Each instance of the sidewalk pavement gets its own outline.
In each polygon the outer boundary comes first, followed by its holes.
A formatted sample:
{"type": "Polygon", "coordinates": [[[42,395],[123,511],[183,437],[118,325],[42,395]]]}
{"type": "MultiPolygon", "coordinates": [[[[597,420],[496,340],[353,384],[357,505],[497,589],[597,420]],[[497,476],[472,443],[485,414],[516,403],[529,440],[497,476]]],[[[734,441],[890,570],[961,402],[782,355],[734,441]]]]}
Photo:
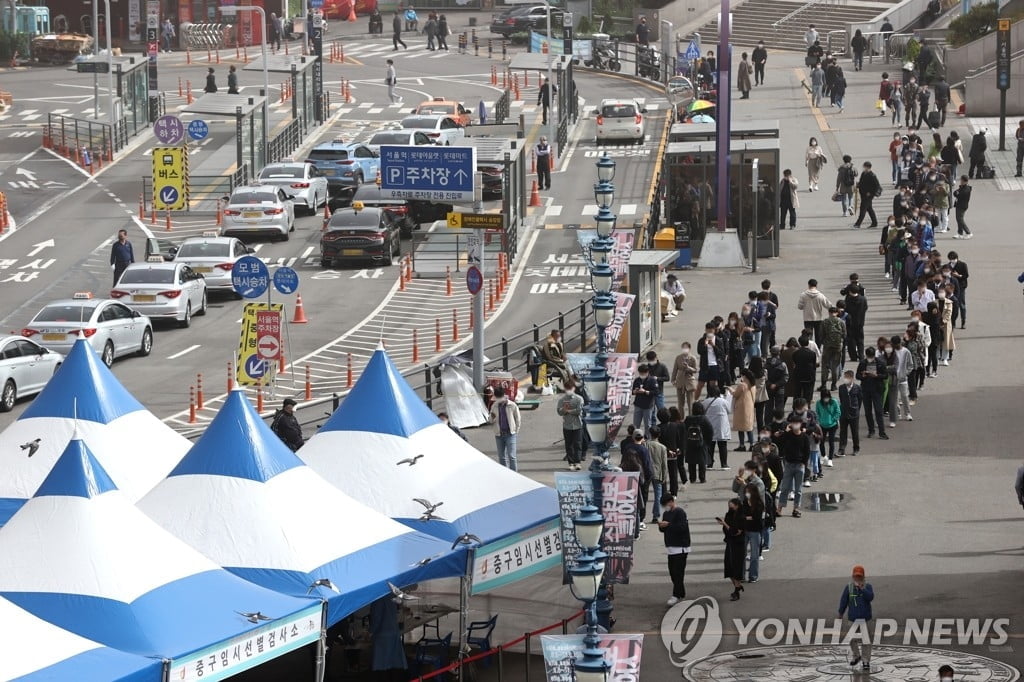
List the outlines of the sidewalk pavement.
{"type": "MultiPolygon", "coordinates": [[[[1011,488],[1019,461],[1014,445],[1024,439],[1024,421],[1019,419],[1019,374],[1000,359],[1019,357],[1019,341],[1024,335],[1016,276],[1024,264],[1003,245],[1017,239],[1017,220],[1010,219],[1018,196],[991,181],[977,181],[969,218],[976,237],[967,243],[939,234],[937,249],[956,249],[972,269],[969,329],[957,332],[958,349],[952,365],[927,382],[914,409],[915,422],[899,422],[887,441],[863,440],[861,457],[844,457],[805,493],[838,492],[845,496],[835,512],[806,510],[801,520],[783,516],[757,585],[748,585],[740,603],[724,603],[731,588],[722,577],[722,539],[713,517],[722,515],[731,496],[732,470],[708,473],[709,484],[682,489],[678,497],[689,515],[693,545],[687,570],[688,596],[716,596],[725,617],[835,617],[838,595],[854,564],[865,564],[876,591],[876,614],[899,618],[929,614],[950,617],[1020,616],[1006,596],[1018,590],[1023,520],[1011,488]]],[[[764,277],[770,279],[781,301],[778,336],[781,343],[803,327],[795,303],[809,276],[818,278],[820,290],[834,301],[850,272],[859,272],[869,303],[866,339],[903,332],[908,315],[882,276],[878,230],[854,229],[830,198],[836,163],[843,152],[852,154],[857,164],[871,159],[886,189],[878,204],[879,220],[884,222],[891,199],[887,146],[894,129],[874,109],[881,66],[844,70],[850,85],[844,112],[829,108],[813,112],[799,82],[805,75],[799,54],[773,53],[765,85],[755,88],[749,101],[734,99],[734,119],[779,119],[782,129],[782,168],[792,168],[801,182],[798,228],[783,233],[781,258],[759,261],[759,271],[697,269],[678,273],[688,291],[685,310],[664,327],[664,337],[654,348],[669,367],[683,339],[695,343],[707,319],[738,309],[764,277]],[[814,135],[830,157],[818,193],[808,193],[802,167],[807,138],[814,135]]],[[[660,626],[670,588],[660,535],[652,525],[638,540],[631,583],[616,590],[616,632],[647,632],[643,664],[653,680],[677,675],[659,639],[660,626]]],[[[538,411],[526,412],[518,446],[520,471],[550,486],[555,471],[564,470],[560,418],[554,413],[554,397],[544,397],[538,411]]],[[[1024,652],[1010,649],[960,648],[1021,666],[1024,652]]],[[[473,445],[492,456],[496,449],[490,427],[466,431],[473,445]]],[[[729,464],[733,471],[747,459],[730,441],[729,464]]],[[[949,125],[967,135],[967,121],[953,119],[949,125]]],[[[565,615],[537,613],[539,623],[565,615]]],[[[736,647],[735,632],[722,644],[725,649],[736,647]]]]}

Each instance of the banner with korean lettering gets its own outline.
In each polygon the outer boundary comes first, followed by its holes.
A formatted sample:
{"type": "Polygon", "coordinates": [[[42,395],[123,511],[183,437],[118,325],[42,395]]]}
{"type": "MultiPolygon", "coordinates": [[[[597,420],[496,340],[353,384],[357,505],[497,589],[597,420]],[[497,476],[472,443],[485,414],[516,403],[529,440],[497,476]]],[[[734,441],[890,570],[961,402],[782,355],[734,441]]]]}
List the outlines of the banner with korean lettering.
{"type": "Polygon", "coordinates": [[[320,640],[325,604],[316,604],[288,618],[283,618],[234,638],[198,652],[170,662],[168,679],[177,682],[214,682],[228,678],[311,643],[320,640]]]}
{"type": "Polygon", "coordinates": [[[615,348],[619,340],[625,324],[628,319],[630,310],[636,298],[634,294],[628,294],[617,291],[613,293],[615,305],[614,317],[612,323],[604,330],[606,348],[611,349],[615,348]]]}
{"type": "MultiPolygon", "coordinates": [[[[639,674],[644,634],[606,634],[599,635],[598,648],[602,650],[606,661],[612,665],[607,679],[617,682],[635,681],[641,679],[639,674]]],[[[575,682],[575,676],[573,668],[574,662],[583,659],[584,635],[541,635],[541,642],[545,666],[547,682],[575,682]]]]}
{"type": "MultiPolygon", "coordinates": [[[[609,378],[607,401],[609,405],[608,447],[612,445],[630,409],[632,402],[632,385],[639,362],[635,355],[623,353],[612,353],[607,355],[606,368],[609,378]]],[[[586,372],[594,365],[596,354],[569,353],[566,357],[569,369],[578,376],[585,376],[586,372]]]]}
{"type": "Polygon", "coordinates": [[[559,519],[555,518],[547,522],[506,537],[475,549],[473,561],[473,572],[471,578],[471,594],[476,595],[536,574],[560,564],[562,559],[559,519]]]}
{"type": "MultiPolygon", "coordinates": [[[[627,584],[633,563],[634,534],[639,523],[637,501],[640,489],[638,472],[602,472],[602,513],[605,518],[605,527],[601,548],[608,556],[604,573],[606,582],[627,584]]],[[[563,556],[563,560],[566,570],[563,575],[563,584],[569,584],[568,568],[575,566],[575,558],[582,550],[576,539],[573,521],[580,507],[593,499],[593,480],[589,472],[555,472],[555,487],[559,495],[563,556]]]]}
{"type": "MultiPolygon", "coordinates": [[[[620,229],[613,230],[612,235],[613,245],[609,257],[609,263],[614,273],[612,292],[619,290],[628,273],[628,266],[636,236],[634,229],[620,229]]],[[[591,244],[597,237],[597,230],[578,230],[577,239],[582,249],[586,252],[591,244]]]]}
{"type": "MultiPolygon", "coordinates": [[[[262,329],[259,323],[261,314],[272,312],[277,314],[277,339],[280,340],[280,322],[283,311],[283,304],[268,304],[264,302],[252,302],[244,304],[235,372],[236,384],[249,386],[266,385],[273,380],[278,362],[260,355],[260,340],[264,339],[264,351],[267,352],[269,338],[273,338],[268,331],[268,323],[270,318],[265,317],[262,329]]],[[[273,331],[274,325],[269,324],[269,330],[273,331]]]]}

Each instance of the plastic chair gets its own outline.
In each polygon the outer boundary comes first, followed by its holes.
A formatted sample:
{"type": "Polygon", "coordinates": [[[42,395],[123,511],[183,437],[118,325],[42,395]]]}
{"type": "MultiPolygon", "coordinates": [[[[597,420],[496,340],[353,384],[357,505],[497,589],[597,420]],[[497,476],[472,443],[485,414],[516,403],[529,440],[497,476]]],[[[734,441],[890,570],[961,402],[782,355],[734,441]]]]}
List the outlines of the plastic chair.
{"type": "Polygon", "coordinates": [[[454,633],[449,633],[442,639],[421,639],[416,645],[414,662],[418,673],[422,674],[425,666],[430,666],[429,670],[437,670],[448,665],[452,637],[454,633]]]}
{"type": "MultiPolygon", "coordinates": [[[[498,615],[496,614],[487,621],[480,621],[472,622],[468,625],[466,642],[470,646],[475,646],[479,648],[481,652],[488,651],[492,648],[490,638],[496,626],[498,615]],[[483,634],[476,636],[473,635],[478,632],[483,634]]],[[[492,660],[492,655],[482,659],[485,667],[490,667],[492,660]]]]}

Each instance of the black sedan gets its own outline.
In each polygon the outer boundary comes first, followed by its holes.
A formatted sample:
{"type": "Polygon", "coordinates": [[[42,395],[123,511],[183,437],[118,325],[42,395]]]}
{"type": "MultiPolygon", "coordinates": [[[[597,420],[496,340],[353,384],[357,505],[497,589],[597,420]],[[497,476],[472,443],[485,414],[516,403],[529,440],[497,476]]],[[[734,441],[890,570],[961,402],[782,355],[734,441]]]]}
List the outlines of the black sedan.
{"type": "Polygon", "coordinates": [[[398,224],[392,218],[389,212],[381,208],[365,206],[358,201],[353,201],[352,206],[336,211],[331,217],[321,237],[321,248],[320,261],[321,267],[329,268],[337,261],[370,261],[391,265],[396,257],[401,254],[401,244],[398,224]]]}
{"type": "MultiPolygon", "coordinates": [[[[491,32],[501,35],[506,38],[515,33],[523,33],[533,30],[547,29],[547,18],[548,10],[546,5],[525,5],[513,8],[493,17],[490,28],[491,32]]],[[[562,10],[551,8],[553,27],[560,27],[562,23],[562,10]]]]}

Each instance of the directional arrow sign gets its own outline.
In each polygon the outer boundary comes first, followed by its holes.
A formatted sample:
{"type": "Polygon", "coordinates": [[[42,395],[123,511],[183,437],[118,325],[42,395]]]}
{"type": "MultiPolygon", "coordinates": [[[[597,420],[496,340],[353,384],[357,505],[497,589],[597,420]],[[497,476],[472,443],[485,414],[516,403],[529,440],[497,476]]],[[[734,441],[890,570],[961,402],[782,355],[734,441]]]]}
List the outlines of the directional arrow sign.
{"type": "Polygon", "coordinates": [[[34,256],[46,248],[55,246],[55,240],[51,238],[45,241],[37,243],[33,245],[35,247],[32,251],[28,253],[28,257],[34,256]]]}
{"type": "Polygon", "coordinates": [[[169,186],[165,186],[160,189],[159,193],[161,202],[168,205],[173,205],[178,203],[179,193],[175,187],[169,186]]]}
{"type": "Polygon", "coordinates": [[[18,167],[15,172],[16,175],[25,176],[27,180],[32,181],[36,181],[36,174],[33,172],[23,168],[18,167]]]}
{"type": "Polygon", "coordinates": [[[266,359],[276,359],[278,356],[280,348],[280,342],[273,336],[263,336],[259,338],[258,347],[259,356],[266,359]]]}

